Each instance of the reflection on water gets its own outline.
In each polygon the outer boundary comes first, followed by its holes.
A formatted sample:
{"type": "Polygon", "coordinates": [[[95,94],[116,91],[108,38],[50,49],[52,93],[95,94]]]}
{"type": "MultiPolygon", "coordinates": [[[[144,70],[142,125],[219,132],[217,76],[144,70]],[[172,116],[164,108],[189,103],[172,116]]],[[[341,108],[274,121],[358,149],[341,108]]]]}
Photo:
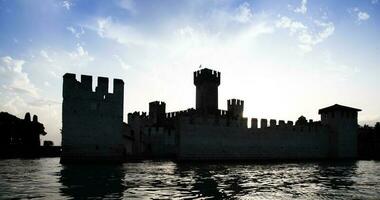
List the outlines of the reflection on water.
{"type": "Polygon", "coordinates": [[[323,163],[264,163],[256,164],[252,163],[236,164],[178,164],[171,162],[150,162],[128,163],[121,165],[59,165],[59,159],[53,158],[46,159],[24,160],[0,160],[0,199],[13,198],[80,199],[87,197],[93,199],[148,199],[153,198],[162,199],[181,198],[185,197],[190,198],[243,199],[263,199],[274,198],[291,199],[295,198],[304,199],[373,199],[380,198],[380,162],[370,161],[323,163]]]}
{"type": "Polygon", "coordinates": [[[77,165],[66,165],[68,166],[63,166],[60,172],[60,177],[59,182],[64,186],[60,188],[60,192],[65,196],[81,198],[87,197],[94,198],[104,199],[105,198],[118,198],[122,197],[125,187],[123,183],[124,175],[123,171],[122,166],[105,166],[77,165]]]}

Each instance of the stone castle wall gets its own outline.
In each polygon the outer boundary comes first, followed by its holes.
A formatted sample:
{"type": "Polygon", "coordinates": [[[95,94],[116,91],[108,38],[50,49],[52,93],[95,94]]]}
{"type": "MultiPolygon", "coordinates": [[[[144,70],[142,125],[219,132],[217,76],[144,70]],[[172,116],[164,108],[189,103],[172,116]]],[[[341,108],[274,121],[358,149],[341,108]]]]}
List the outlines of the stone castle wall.
{"type": "Polygon", "coordinates": [[[146,143],[146,149],[150,156],[155,157],[163,158],[167,157],[171,157],[175,156],[176,152],[176,130],[168,128],[162,127],[146,127],[143,132],[146,143]]]}
{"type": "MultiPolygon", "coordinates": [[[[328,158],[329,154],[329,132],[327,127],[318,124],[312,123],[306,126],[294,126],[290,123],[286,124],[282,121],[277,125],[275,120],[271,120],[271,127],[264,126],[261,128],[248,128],[245,126],[237,126],[222,124],[216,125],[212,123],[213,119],[202,120],[202,119],[195,120],[191,122],[189,118],[185,118],[180,121],[179,129],[178,154],[177,156],[179,160],[224,160],[271,159],[315,159],[328,158]]],[[[262,120],[263,124],[267,120],[262,120]]],[[[240,123],[231,123],[235,125],[240,123]]]]}

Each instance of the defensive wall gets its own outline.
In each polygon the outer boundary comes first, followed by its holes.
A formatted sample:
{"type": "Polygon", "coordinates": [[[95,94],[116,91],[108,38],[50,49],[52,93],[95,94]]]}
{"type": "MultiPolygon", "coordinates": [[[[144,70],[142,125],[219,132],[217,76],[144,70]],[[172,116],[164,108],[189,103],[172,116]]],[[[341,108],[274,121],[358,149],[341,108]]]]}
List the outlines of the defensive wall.
{"type": "MultiPolygon", "coordinates": [[[[297,122],[281,120],[251,118],[251,128],[247,128],[247,118],[241,117],[231,117],[231,112],[224,110],[218,110],[218,115],[199,115],[192,109],[165,114],[165,123],[160,126],[152,126],[149,122],[150,116],[145,113],[136,112],[129,115],[132,124],[139,124],[141,144],[141,152],[145,152],[154,157],[162,157],[173,156],[180,160],[242,160],[289,159],[299,160],[304,159],[321,159],[354,158],[356,154],[357,114],[358,109],[354,109],[338,105],[338,107],[329,111],[320,110],[321,121],[307,120],[301,116],[297,122]]],[[[235,105],[231,99],[227,104],[235,105]]],[[[242,105],[242,102],[235,101],[237,105],[242,105]]]]}
{"type": "Polygon", "coordinates": [[[321,115],[321,121],[315,122],[311,120],[302,122],[298,120],[295,126],[292,121],[260,119],[260,128],[258,128],[258,121],[255,117],[251,119],[251,128],[247,128],[246,123],[243,122],[244,118],[237,120],[231,120],[239,123],[221,123],[217,117],[191,119],[187,117],[179,118],[178,129],[179,134],[178,143],[178,151],[177,158],[180,160],[239,160],[258,159],[262,160],[269,159],[336,159],[355,158],[357,155],[357,133],[358,129],[357,116],[358,109],[348,107],[335,104],[335,105],[318,110],[321,115]]]}
{"type": "MultiPolygon", "coordinates": [[[[304,126],[294,126],[292,123],[286,124],[281,121],[277,125],[273,119],[269,126],[265,126],[267,120],[262,118],[262,128],[255,127],[247,128],[246,125],[239,126],[239,122],[230,124],[224,123],[215,123],[216,119],[212,119],[204,120],[200,119],[192,121],[188,118],[182,118],[179,124],[179,145],[177,158],[180,160],[220,160],[275,159],[316,159],[327,158],[329,155],[329,139],[327,127],[321,125],[317,123],[310,123],[304,126]]],[[[252,121],[257,121],[257,119],[252,119],[252,121]]]]}
{"type": "Polygon", "coordinates": [[[143,132],[144,128],[145,127],[149,125],[149,117],[146,112],[134,112],[128,114],[128,129],[129,133],[127,132],[122,133],[125,134],[129,134],[131,138],[132,140],[133,138],[132,154],[135,156],[139,156],[145,151],[144,136],[143,132]]]}
{"type": "Polygon", "coordinates": [[[177,148],[177,138],[178,134],[176,129],[174,129],[166,127],[145,127],[143,131],[144,136],[145,140],[145,145],[146,151],[151,157],[156,158],[172,158],[176,156],[177,148]]]}

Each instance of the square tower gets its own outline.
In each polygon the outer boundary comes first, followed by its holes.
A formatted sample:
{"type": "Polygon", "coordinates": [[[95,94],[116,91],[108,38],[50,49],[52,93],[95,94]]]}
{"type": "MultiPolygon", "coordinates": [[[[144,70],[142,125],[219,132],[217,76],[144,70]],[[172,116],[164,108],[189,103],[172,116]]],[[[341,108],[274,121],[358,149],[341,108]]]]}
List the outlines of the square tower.
{"type": "Polygon", "coordinates": [[[330,131],[329,136],[329,153],[331,158],[355,158],[357,155],[357,142],[358,120],[358,112],[362,110],[336,104],[319,110],[319,114],[321,115],[321,121],[322,125],[328,126],[330,131]]]}
{"type": "Polygon", "coordinates": [[[227,99],[227,104],[228,116],[232,118],[233,119],[241,119],[243,116],[244,105],[244,101],[243,100],[235,99],[229,99],[228,101],[227,99]]]}
{"type": "Polygon", "coordinates": [[[220,76],[221,76],[220,72],[215,71],[207,68],[204,68],[204,69],[194,72],[194,83],[196,87],[196,108],[197,112],[198,112],[205,115],[212,114],[217,114],[218,112],[218,87],[220,84],[220,76]]]}
{"type": "Polygon", "coordinates": [[[150,122],[154,125],[160,125],[164,122],[166,114],[166,106],[165,102],[155,101],[149,103],[149,116],[150,122]]]}
{"type": "Polygon", "coordinates": [[[108,93],[108,78],[102,77],[98,77],[98,83],[95,91],[92,91],[92,76],[81,75],[81,81],[76,80],[75,74],[66,73],[63,77],[63,92],[62,115],[62,148],[61,163],[86,162],[122,162],[124,158],[123,151],[124,150],[122,134],[124,90],[124,82],[119,79],[114,79],[114,88],[113,93],[108,93]]]}

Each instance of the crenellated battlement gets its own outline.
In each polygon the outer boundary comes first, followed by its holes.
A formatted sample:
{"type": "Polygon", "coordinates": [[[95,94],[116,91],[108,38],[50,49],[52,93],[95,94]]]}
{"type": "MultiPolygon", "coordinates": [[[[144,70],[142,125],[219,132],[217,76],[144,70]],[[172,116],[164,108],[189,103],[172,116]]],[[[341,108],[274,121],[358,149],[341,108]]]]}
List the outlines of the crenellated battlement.
{"type": "Polygon", "coordinates": [[[96,94],[105,98],[112,95],[115,96],[123,96],[124,88],[124,81],[120,79],[113,79],[113,92],[111,93],[108,92],[109,84],[109,79],[106,77],[98,77],[97,80],[97,85],[95,91],[92,90],[92,83],[93,77],[88,75],[81,75],[81,79],[79,82],[76,78],[76,75],[72,73],[66,73],[63,77],[63,97],[81,96],[79,95],[84,96],[84,94],[92,93],[96,93],[96,94]]]}
{"type": "MultiPolygon", "coordinates": [[[[92,91],[92,76],[85,75],[81,75],[81,81],[83,88],[87,91],[92,91]]],[[[108,90],[108,87],[107,88],[108,90]]]]}
{"type": "Polygon", "coordinates": [[[205,82],[216,83],[214,84],[220,85],[220,83],[221,73],[217,71],[206,68],[199,70],[194,72],[194,84],[197,85],[201,84],[205,82]]]}
{"type": "Polygon", "coordinates": [[[176,112],[172,112],[166,113],[166,119],[171,119],[179,116],[180,112],[180,111],[176,112]]]}
{"type": "Polygon", "coordinates": [[[228,100],[227,101],[227,105],[233,107],[242,107],[244,106],[244,102],[243,100],[235,99],[230,99],[228,100]]]}
{"type": "Polygon", "coordinates": [[[182,117],[188,117],[195,116],[196,112],[197,111],[193,108],[190,108],[190,109],[179,111],[174,112],[170,112],[166,113],[165,118],[168,119],[173,119],[181,116],[182,117]]]}
{"type": "Polygon", "coordinates": [[[309,120],[309,123],[300,125],[294,125],[293,121],[289,121],[285,122],[285,120],[280,120],[270,119],[269,122],[269,127],[268,124],[268,119],[261,119],[260,122],[260,129],[258,126],[258,119],[256,118],[252,118],[251,121],[251,130],[259,129],[262,130],[269,130],[273,129],[285,130],[289,130],[301,132],[313,132],[318,131],[327,127],[324,126],[320,124],[322,123],[318,122],[314,122],[313,120],[309,120]]]}
{"type": "Polygon", "coordinates": [[[166,106],[165,102],[159,101],[154,101],[149,103],[149,114],[150,122],[156,125],[158,125],[162,124],[165,118],[166,112],[166,106]]]}
{"type": "Polygon", "coordinates": [[[140,119],[147,120],[148,118],[148,114],[147,116],[146,112],[138,112],[136,111],[132,113],[128,113],[128,121],[131,120],[140,119]]]}
{"type": "Polygon", "coordinates": [[[166,103],[163,101],[152,101],[154,102],[150,102],[149,105],[156,106],[161,106],[159,107],[163,106],[166,106],[166,103]]]}
{"type": "Polygon", "coordinates": [[[219,110],[219,116],[222,117],[226,117],[227,116],[227,112],[229,111],[223,110],[219,110]]]}
{"type": "Polygon", "coordinates": [[[235,99],[230,99],[228,100],[227,101],[227,105],[228,115],[233,118],[242,118],[243,116],[244,105],[244,101],[243,100],[235,99]]]}
{"type": "Polygon", "coordinates": [[[166,119],[170,119],[175,118],[181,116],[189,115],[191,112],[191,110],[189,109],[187,110],[179,111],[166,113],[166,119]]]}
{"type": "Polygon", "coordinates": [[[108,92],[109,83],[109,79],[105,77],[98,77],[97,82],[98,82],[97,86],[95,90],[95,92],[102,94],[107,94],[108,92]]]}
{"type": "MultiPolygon", "coordinates": [[[[229,117],[227,111],[223,110],[219,110],[220,115],[205,117],[194,115],[189,115],[189,113],[186,109],[185,111],[174,112],[166,113],[166,119],[178,119],[185,123],[188,123],[194,125],[203,125],[219,127],[243,127],[247,128],[247,118],[237,118],[237,119],[229,117]]],[[[284,130],[300,132],[318,132],[323,129],[323,130],[327,127],[323,125],[319,122],[315,122],[311,120],[306,124],[299,125],[295,125],[293,121],[289,121],[272,119],[260,119],[260,129],[258,126],[259,119],[255,118],[251,118],[251,126],[250,130],[284,130]]]]}
{"type": "Polygon", "coordinates": [[[166,103],[162,101],[154,101],[149,103],[149,115],[163,115],[164,117],[166,110],[166,103]]]}
{"type": "MultiPolygon", "coordinates": [[[[170,119],[181,116],[192,117],[196,116],[196,110],[192,108],[190,109],[185,110],[181,111],[171,112],[166,113],[166,118],[169,119],[170,119]]],[[[215,117],[222,118],[227,118],[228,114],[228,111],[226,110],[218,110],[217,115],[215,115],[215,117]]]]}

